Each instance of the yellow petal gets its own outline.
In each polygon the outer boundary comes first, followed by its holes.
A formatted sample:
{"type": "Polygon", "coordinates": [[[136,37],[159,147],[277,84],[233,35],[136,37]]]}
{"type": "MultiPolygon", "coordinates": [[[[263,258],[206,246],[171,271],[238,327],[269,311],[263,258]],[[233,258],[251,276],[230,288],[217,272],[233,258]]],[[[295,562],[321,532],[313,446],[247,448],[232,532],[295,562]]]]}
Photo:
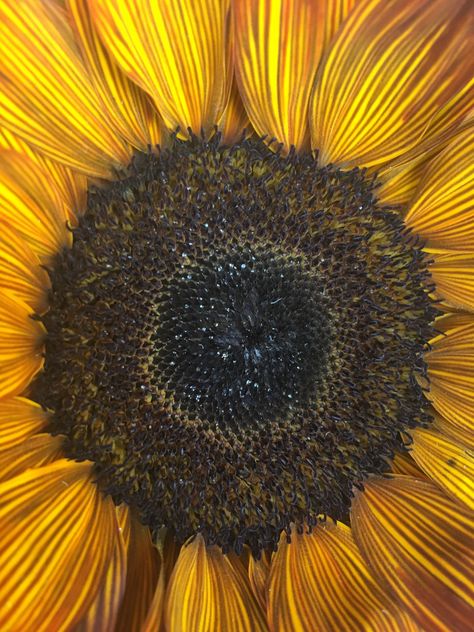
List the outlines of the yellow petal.
{"type": "Polygon", "coordinates": [[[0,293],[0,399],[6,396],[11,396],[19,394],[25,389],[43,365],[43,358],[42,354],[45,336],[45,330],[41,323],[31,318],[31,309],[27,304],[0,293]]]}
{"type": "Polygon", "coordinates": [[[237,82],[243,101],[251,122],[257,133],[282,143],[287,150],[293,145],[299,150],[309,147],[308,104],[317,68],[325,48],[354,3],[350,0],[325,0],[321,2],[301,0],[238,0],[233,3],[235,24],[235,58],[237,82]]]}
{"type": "Polygon", "coordinates": [[[449,0],[385,0],[363,0],[357,4],[339,31],[318,77],[310,108],[310,122],[313,149],[318,150],[320,164],[336,163],[346,167],[380,165],[402,154],[419,142],[432,118],[447,101],[471,79],[473,66],[468,52],[472,33],[470,23],[472,5],[467,0],[453,3],[449,0]]]}
{"type": "Polygon", "coordinates": [[[18,153],[26,156],[36,162],[39,166],[47,175],[48,179],[51,178],[57,188],[64,206],[64,215],[71,223],[76,224],[76,217],[80,215],[84,212],[86,207],[87,187],[87,178],[83,175],[75,172],[63,165],[32,149],[30,145],[7,129],[0,129],[0,148],[13,150],[18,153]]]}
{"type": "Polygon", "coordinates": [[[463,133],[458,135],[439,155],[430,162],[422,176],[420,184],[405,219],[407,225],[425,240],[428,247],[455,250],[473,251],[474,229],[474,207],[472,191],[474,184],[474,127],[472,123],[463,133]]]}
{"type": "Polygon", "coordinates": [[[92,602],[104,579],[116,541],[117,529],[114,506],[110,499],[104,499],[92,479],[90,462],[77,463],[63,459],[41,468],[31,470],[0,484],[0,495],[2,502],[0,509],[1,554],[0,577],[0,628],[6,630],[34,630],[40,632],[71,629],[92,602]]]}
{"type": "Polygon", "coordinates": [[[0,450],[5,451],[21,443],[44,428],[47,423],[47,415],[43,410],[39,404],[22,397],[14,397],[0,400],[0,450]]]}
{"type": "Polygon", "coordinates": [[[183,546],[173,572],[167,592],[164,618],[166,629],[175,632],[194,632],[199,629],[209,632],[220,632],[224,630],[235,632],[251,631],[255,632],[267,630],[263,614],[252,592],[244,567],[234,554],[223,555],[220,549],[215,546],[206,548],[202,536],[198,535],[193,541],[183,546]]]}
{"type": "Polygon", "coordinates": [[[287,542],[285,533],[281,538],[277,552],[273,556],[268,587],[268,618],[272,632],[286,632],[290,630],[305,632],[321,632],[365,630],[386,630],[399,631],[416,630],[406,615],[395,606],[374,581],[354,542],[349,528],[341,523],[337,525],[327,522],[316,527],[312,534],[298,534],[294,529],[291,535],[291,544],[287,542]]]}
{"type": "Polygon", "coordinates": [[[433,262],[430,266],[430,272],[436,286],[435,295],[437,298],[454,307],[459,309],[474,312],[474,254],[466,253],[453,253],[441,254],[436,253],[432,255],[433,262]]]}
{"type": "Polygon", "coordinates": [[[157,115],[148,96],[133,83],[127,77],[110,57],[104,47],[97,32],[93,26],[88,6],[87,0],[67,0],[68,14],[91,81],[99,96],[102,105],[113,126],[125,140],[134,147],[141,150],[146,150],[149,144],[159,142],[156,138],[150,138],[150,120],[157,115]]]}
{"type": "Polygon", "coordinates": [[[7,450],[0,452],[0,480],[4,480],[12,478],[22,473],[28,469],[41,467],[58,459],[63,455],[63,438],[59,436],[52,436],[47,433],[40,433],[28,438],[21,443],[7,450]]]}
{"type": "Polygon", "coordinates": [[[17,298],[28,304],[36,313],[44,313],[48,306],[48,291],[51,285],[48,274],[40,265],[40,260],[25,241],[5,222],[0,220],[0,290],[17,298]]]}
{"type": "Polygon", "coordinates": [[[0,87],[0,119],[2,124],[54,159],[89,175],[104,177],[110,176],[112,167],[127,163],[130,156],[118,132],[113,126],[88,76],[64,13],[58,3],[29,0],[3,0],[0,4],[0,38],[2,53],[0,60],[0,72],[2,76],[0,87]]]}
{"type": "Polygon", "coordinates": [[[179,126],[183,132],[189,127],[198,135],[202,128],[208,134],[220,119],[228,99],[231,77],[226,61],[229,57],[227,50],[228,0],[182,0],[178,3],[173,0],[142,0],[138,11],[134,0],[88,0],[95,24],[107,48],[128,76],[152,96],[165,124],[172,131],[179,126]]]}
{"type": "Polygon", "coordinates": [[[439,485],[444,488],[447,494],[465,504],[469,509],[474,510],[474,452],[466,447],[451,440],[435,429],[418,429],[410,432],[413,438],[413,446],[412,453],[413,457],[420,467],[439,485]]]}
{"type": "Polygon", "coordinates": [[[472,586],[474,567],[473,550],[473,515],[460,505],[452,502],[433,483],[405,476],[396,476],[390,479],[373,478],[366,484],[364,492],[357,492],[352,507],[352,521],[354,537],[376,580],[387,588],[424,630],[467,630],[471,628],[473,600],[472,586]]]}
{"type": "Polygon", "coordinates": [[[474,322],[469,324],[449,330],[431,341],[433,349],[425,355],[430,381],[430,389],[427,395],[438,412],[450,422],[455,425],[464,428],[469,432],[473,433],[474,405],[474,322]]]}
{"type": "Polygon", "coordinates": [[[125,588],[127,572],[127,559],[125,546],[123,537],[118,536],[106,574],[96,598],[79,624],[74,628],[74,632],[109,632],[115,629],[119,610],[125,588]]]}
{"type": "Polygon", "coordinates": [[[36,254],[44,261],[48,262],[61,248],[69,246],[72,242],[71,232],[67,228],[67,219],[60,194],[52,179],[29,157],[10,150],[0,150],[0,219],[6,220],[28,243],[36,254]]]}
{"type": "Polygon", "coordinates": [[[128,563],[127,572],[127,580],[124,594],[118,616],[116,632],[128,632],[132,630],[140,630],[146,618],[155,593],[160,571],[160,561],[158,553],[152,542],[149,528],[142,525],[136,518],[132,516],[130,526],[130,535],[127,554],[128,563]]]}
{"type": "Polygon", "coordinates": [[[249,557],[248,573],[251,587],[263,610],[266,611],[267,607],[267,585],[270,568],[270,555],[265,552],[263,552],[260,559],[256,560],[251,554],[249,557]]]}

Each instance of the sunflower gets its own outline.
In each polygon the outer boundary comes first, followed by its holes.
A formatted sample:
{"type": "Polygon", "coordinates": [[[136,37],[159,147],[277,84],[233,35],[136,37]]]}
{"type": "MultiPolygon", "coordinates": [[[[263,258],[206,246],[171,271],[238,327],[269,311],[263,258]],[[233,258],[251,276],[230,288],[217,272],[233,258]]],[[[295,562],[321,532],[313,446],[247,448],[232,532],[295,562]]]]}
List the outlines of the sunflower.
{"type": "Polygon", "coordinates": [[[474,347],[473,66],[473,5],[464,0],[0,0],[0,628],[11,631],[210,631],[468,630],[472,624],[474,347]]]}

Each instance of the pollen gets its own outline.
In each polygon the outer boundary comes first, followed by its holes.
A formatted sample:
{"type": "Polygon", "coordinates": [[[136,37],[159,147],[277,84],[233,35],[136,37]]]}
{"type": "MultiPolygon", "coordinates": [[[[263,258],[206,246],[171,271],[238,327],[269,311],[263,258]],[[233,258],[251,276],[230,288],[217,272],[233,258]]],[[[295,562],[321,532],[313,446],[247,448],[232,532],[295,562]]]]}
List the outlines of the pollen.
{"type": "Polygon", "coordinates": [[[375,182],[360,170],[342,171],[330,166],[319,168],[313,156],[273,152],[260,141],[247,140],[227,148],[216,139],[173,140],[169,147],[154,154],[140,154],[117,182],[90,191],[87,212],[74,232],[74,246],[58,254],[52,273],[51,310],[43,317],[48,333],[45,368],[34,386],[35,396],[51,413],[51,432],[64,436],[64,448],[71,458],[94,461],[97,484],[118,503],[127,502],[153,531],[168,526],[180,542],[200,531],[207,542],[240,552],[246,543],[255,554],[276,546],[280,533],[293,525],[314,525],[321,514],[344,520],[350,505],[352,490],[371,474],[385,472],[396,449],[403,449],[404,430],[431,422],[423,391],[425,341],[431,337],[435,310],[428,295],[431,289],[426,258],[395,210],[377,206],[375,182]]]}

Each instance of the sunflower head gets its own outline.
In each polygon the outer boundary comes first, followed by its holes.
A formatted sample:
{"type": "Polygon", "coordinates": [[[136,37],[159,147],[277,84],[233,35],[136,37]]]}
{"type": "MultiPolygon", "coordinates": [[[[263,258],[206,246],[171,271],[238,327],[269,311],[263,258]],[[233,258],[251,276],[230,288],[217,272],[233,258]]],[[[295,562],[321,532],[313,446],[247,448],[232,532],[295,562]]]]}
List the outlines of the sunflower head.
{"type": "Polygon", "coordinates": [[[403,449],[399,432],[429,422],[428,405],[417,382],[425,374],[423,354],[435,313],[428,295],[426,258],[393,210],[377,207],[373,179],[357,169],[345,172],[333,167],[318,167],[312,155],[292,153],[285,157],[268,149],[262,141],[245,140],[228,148],[217,134],[211,141],[177,139],[158,154],[143,155],[113,186],[91,191],[86,215],[74,233],[74,247],[60,252],[54,263],[51,309],[43,319],[48,333],[45,370],[35,384],[35,398],[53,412],[50,430],[66,436],[69,456],[94,461],[97,479],[104,492],[137,508],[144,523],[156,533],[163,524],[172,528],[181,543],[200,530],[207,543],[241,552],[245,543],[256,553],[276,546],[282,529],[289,531],[291,523],[313,525],[321,513],[340,519],[348,515],[353,485],[360,486],[367,474],[385,472],[396,449],[403,449]]]}
{"type": "Polygon", "coordinates": [[[0,499],[0,627],[14,631],[84,630],[136,632],[313,631],[469,629],[472,492],[473,345],[472,68],[473,10],[468,0],[199,0],[0,0],[0,499]]]}

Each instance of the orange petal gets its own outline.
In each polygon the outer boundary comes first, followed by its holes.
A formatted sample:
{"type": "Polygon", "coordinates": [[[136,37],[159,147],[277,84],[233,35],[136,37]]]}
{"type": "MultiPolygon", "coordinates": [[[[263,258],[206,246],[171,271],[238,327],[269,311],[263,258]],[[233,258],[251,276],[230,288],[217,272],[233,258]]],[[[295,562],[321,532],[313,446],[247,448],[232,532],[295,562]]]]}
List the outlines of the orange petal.
{"type": "Polygon", "coordinates": [[[84,211],[86,207],[87,179],[84,175],[74,172],[63,165],[50,159],[46,156],[35,151],[23,140],[6,129],[0,129],[0,148],[13,150],[20,154],[24,155],[36,162],[39,166],[55,184],[59,192],[64,208],[64,216],[73,223],[76,223],[76,216],[81,215],[84,211]]]}
{"type": "Polygon", "coordinates": [[[421,470],[419,468],[413,459],[411,453],[396,453],[396,454],[391,464],[391,472],[398,474],[409,475],[415,477],[422,478],[426,478],[424,472],[421,470]]]}
{"type": "Polygon", "coordinates": [[[41,467],[58,459],[63,455],[63,438],[59,436],[52,436],[47,433],[40,433],[26,439],[22,443],[0,453],[0,480],[4,480],[12,478],[22,473],[28,469],[41,467]]]}
{"type": "Polygon", "coordinates": [[[103,582],[117,538],[117,526],[113,501],[104,499],[91,478],[91,463],[77,463],[63,459],[41,468],[30,470],[1,484],[0,530],[2,537],[0,543],[2,563],[0,567],[0,628],[6,630],[34,630],[40,632],[71,629],[90,605],[103,582]]]}
{"type": "Polygon", "coordinates": [[[0,450],[3,452],[21,443],[44,428],[47,423],[47,415],[43,410],[39,404],[21,397],[14,397],[0,400],[0,450]]]}
{"type": "Polygon", "coordinates": [[[72,243],[72,237],[67,228],[67,218],[64,212],[64,206],[58,190],[51,178],[29,157],[10,150],[0,150],[0,218],[7,221],[29,244],[35,253],[44,261],[48,261],[62,248],[68,246],[72,243]]]}
{"type": "Polygon", "coordinates": [[[130,157],[118,130],[114,129],[105,109],[88,76],[64,13],[58,3],[29,0],[3,0],[0,4],[0,37],[2,52],[0,59],[0,72],[2,76],[0,87],[0,116],[2,124],[52,158],[86,174],[101,177],[109,177],[112,167],[127,163],[130,157]]]}
{"type": "Polygon", "coordinates": [[[108,49],[128,76],[152,96],[165,124],[172,131],[179,126],[183,132],[189,127],[198,135],[203,128],[207,134],[220,119],[228,99],[231,77],[226,61],[229,57],[227,49],[228,9],[228,0],[182,0],[178,3],[173,0],[143,0],[138,11],[134,0],[88,0],[96,27],[108,49]]]}
{"type": "Polygon", "coordinates": [[[467,630],[471,628],[473,599],[472,586],[474,566],[473,551],[473,515],[460,505],[452,502],[431,482],[404,476],[396,476],[390,479],[373,478],[366,484],[364,492],[357,492],[352,509],[352,521],[354,537],[379,584],[385,586],[419,624],[424,630],[467,630]]]}
{"type": "Polygon", "coordinates": [[[127,504],[123,503],[116,507],[117,521],[119,525],[119,530],[124,542],[126,551],[128,551],[130,541],[131,529],[131,522],[130,510],[127,504]]]}
{"type": "Polygon", "coordinates": [[[238,142],[245,133],[250,134],[252,130],[249,120],[237,88],[237,83],[233,80],[229,100],[222,118],[219,123],[219,127],[221,131],[223,143],[229,145],[238,142]]]}
{"type": "Polygon", "coordinates": [[[430,123],[423,139],[410,150],[397,158],[383,165],[377,172],[377,177],[381,185],[377,190],[377,197],[382,204],[393,205],[405,205],[409,203],[415,194],[427,165],[432,159],[469,127],[473,122],[466,117],[473,104],[474,98],[473,80],[455,95],[438,113],[430,123]]]}
{"type": "Polygon", "coordinates": [[[381,183],[376,192],[377,198],[380,204],[394,206],[404,206],[410,202],[419,184],[428,159],[426,155],[421,154],[412,159],[400,164],[393,164],[389,163],[377,173],[379,183],[381,183]]]}
{"type": "Polygon", "coordinates": [[[127,580],[125,590],[117,620],[116,632],[128,632],[132,630],[140,630],[146,618],[154,596],[159,577],[160,561],[158,553],[152,542],[149,528],[142,525],[136,518],[132,516],[130,526],[130,536],[127,555],[128,562],[127,573],[127,580]]]}
{"type": "Polygon", "coordinates": [[[464,428],[469,432],[473,433],[474,405],[474,323],[447,331],[430,342],[433,349],[425,355],[430,381],[430,389],[427,395],[438,412],[450,422],[455,425],[464,428]]]}
{"type": "Polygon", "coordinates": [[[438,110],[433,118],[430,122],[427,133],[423,138],[421,144],[422,151],[430,150],[431,147],[439,143],[439,139],[450,135],[461,124],[471,121],[474,117],[473,107],[474,91],[474,77],[469,77],[468,81],[438,110]]]}
{"type": "Polygon", "coordinates": [[[449,420],[442,416],[435,413],[433,427],[446,436],[452,439],[454,442],[459,443],[473,450],[474,450],[474,430],[472,420],[468,423],[459,423],[455,420],[449,420]]]}
{"type": "Polygon", "coordinates": [[[165,592],[165,569],[160,555],[160,570],[158,579],[155,590],[146,619],[141,629],[141,632],[155,632],[160,629],[163,615],[165,592]]]}
{"type": "MultiPolygon", "coordinates": [[[[68,14],[90,79],[113,126],[126,141],[137,149],[146,150],[148,145],[152,143],[149,126],[151,118],[157,116],[150,101],[149,97],[132,82],[127,77],[110,57],[104,47],[92,23],[87,0],[67,0],[68,14]]],[[[153,138],[153,143],[157,142],[157,138],[153,138]]]]}
{"type": "Polygon", "coordinates": [[[408,226],[427,241],[427,247],[454,250],[473,251],[474,229],[474,205],[472,191],[474,183],[474,125],[471,125],[458,135],[439,155],[430,162],[422,176],[420,185],[415,195],[405,219],[408,226]]]}
{"type": "Polygon", "coordinates": [[[385,0],[364,0],[357,4],[339,31],[321,70],[311,101],[310,114],[312,145],[318,151],[320,164],[336,163],[346,167],[354,166],[369,167],[383,164],[409,150],[420,141],[433,117],[446,102],[472,78],[473,64],[469,52],[472,35],[472,5],[466,0],[454,4],[449,0],[385,0]]]}
{"type": "Polygon", "coordinates": [[[160,554],[161,562],[164,569],[164,575],[165,585],[167,585],[171,576],[175,564],[179,555],[180,546],[176,541],[172,532],[166,528],[162,528],[158,534],[156,541],[156,546],[160,554]]]}
{"type": "Polygon", "coordinates": [[[215,546],[206,548],[203,538],[199,534],[193,541],[183,546],[173,572],[167,592],[164,617],[166,629],[178,632],[193,632],[197,630],[205,630],[209,632],[220,632],[225,629],[234,632],[250,631],[255,632],[267,629],[263,613],[252,593],[244,567],[234,554],[223,555],[220,549],[215,546]]]}
{"type": "Polygon", "coordinates": [[[251,587],[263,610],[266,611],[267,607],[267,585],[270,568],[270,555],[263,551],[261,558],[257,560],[251,555],[249,557],[248,573],[251,587]]]}
{"type": "Polygon", "coordinates": [[[268,617],[271,630],[275,632],[285,632],[292,630],[311,632],[318,630],[322,632],[364,630],[381,630],[404,631],[417,629],[403,612],[399,611],[373,580],[354,542],[349,528],[341,523],[337,525],[327,522],[316,527],[311,535],[292,532],[290,545],[283,533],[278,550],[273,556],[268,587],[268,617]]]}
{"type": "Polygon", "coordinates": [[[435,323],[435,330],[439,332],[446,333],[448,330],[453,329],[469,324],[474,323],[474,316],[471,314],[463,312],[458,312],[456,313],[448,313],[443,315],[436,318],[435,323]]]}
{"type": "Polygon", "coordinates": [[[79,624],[74,628],[74,632],[109,632],[115,629],[119,610],[125,588],[127,572],[127,559],[125,546],[123,537],[117,537],[116,544],[106,574],[99,591],[93,603],[79,624]]]}
{"type": "Polygon", "coordinates": [[[0,293],[0,398],[16,395],[23,391],[42,367],[43,361],[42,353],[45,336],[45,331],[42,324],[31,318],[31,309],[27,304],[0,293]]]}
{"type": "Polygon", "coordinates": [[[466,447],[450,439],[435,429],[417,429],[411,432],[413,439],[413,446],[412,453],[413,457],[420,467],[439,485],[451,496],[465,504],[469,509],[474,510],[474,452],[466,447]]]}
{"type": "Polygon", "coordinates": [[[0,220],[0,290],[17,298],[28,304],[36,313],[44,313],[48,307],[48,291],[51,286],[48,274],[40,265],[40,260],[25,241],[5,222],[0,220]]]}
{"type": "Polygon", "coordinates": [[[293,145],[299,150],[309,147],[308,104],[317,68],[325,48],[354,3],[350,0],[325,0],[321,2],[301,0],[236,0],[233,5],[235,16],[235,58],[237,82],[246,109],[252,124],[258,134],[277,139],[287,150],[293,145]]]}
{"type": "Polygon", "coordinates": [[[436,287],[435,295],[438,299],[442,300],[447,304],[459,309],[474,312],[474,254],[464,253],[450,254],[440,254],[436,253],[432,255],[434,261],[430,266],[430,272],[436,287]]]}

